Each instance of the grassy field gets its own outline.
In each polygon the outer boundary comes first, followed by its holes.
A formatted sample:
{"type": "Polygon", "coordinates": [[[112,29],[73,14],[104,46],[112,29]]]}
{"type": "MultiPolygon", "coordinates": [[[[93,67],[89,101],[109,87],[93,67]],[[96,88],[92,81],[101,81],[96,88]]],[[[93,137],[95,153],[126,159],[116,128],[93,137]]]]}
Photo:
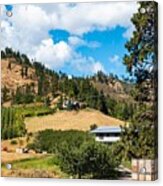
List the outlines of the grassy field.
{"type": "Polygon", "coordinates": [[[16,148],[22,148],[26,147],[27,143],[26,137],[20,137],[22,138],[17,138],[10,140],[3,140],[2,143],[2,149],[7,147],[7,151],[2,150],[1,154],[2,172],[2,176],[7,177],[41,177],[60,178],[64,178],[68,176],[62,172],[59,167],[57,158],[53,155],[45,155],[41,153],[18,153],[16,152],[16,148]],[[7,169],[5,165],[9,163],[12,164],[12,169],[10,170],[7,169]],[[15,144],[10,143],[14,140],[18,142],[19,143],[15,144]]]}
{"type": "Polygon", "coordinates": [[[34,158],[42,157],[43,155],[41,154],[36,153],[38,154],[23,153],[21,154],[22,153],[11,152],[7,152],[3,151],[1,153],[1,157],[2,163],[7,163],[20,160],[34,158]]]}
{"type": "MultiPolygon", "coordinates": [[[[20,160],[32,158],[38,158],[43,156],[43,154],[35,153],[17,153],[16,150],[18,148],[25,148],[27,145],[27,138],[25,137],[18,137],[20,138],[16,138],[9,140],[2,140],[1,145],[2,150],[1,153],[1,161],[2,163],[6,163],[20,160]],[[12,144],[12,141],[16,141],[17,142],[16,144],[12,144]],[[7,150],[4,150],[5,149],[7,150]]],[[[30,140],[29,142],[31,142],[30,140]]]]}
{"type": "Polygon", "coordinates": [[[76,111],[59,111],[51,115],[42,116],[36,117],[26,118],[25,120],[26,128],[28,132],[35,132],[47,129],[64,130],[68,130],[72,129],[85,131],[90,130],[90,126],[93,124],[95,124],[99,126],[115,126],[122,125],[125,123],[124,122],[118,119],[105,115],[99,111],[92,109],[84,109],[86,110],[76,111]]]}
{"type": "Polygon", "coordinates": [[[9,163],[13,164],[12,165],[12,169],[10,170],[7,169],[5,163],[2,163],[2,176],[19,177],[35,177],[60,178],[67,178],[68,176],[60,170],[58,163],[58,161],[56,157],[51,155],[45,155],[47,156],[36,158],[32,158],[14,161],[9,163]]]}
{"type": "MultiPolygon", "coordinates": [[[[47,155],[39,153],[32,152],[26,153],[20,153],[16,152],[16,148],[24,148],[34,139],[31,135],[29,139],[27,135],[26,137],[20,137],[6,140],[2,140],[2,176],[7,177],[26,177],[37,178],[41,177],[46,178],[68,178],[69,176],[61,171],[59,166],[58,161],[54,155],[47,155]],[[12,164],[12,170],[8,170],[6,167],[7,162],[12,164]],[[16,143],[12,143],[14,140],[16,143]]],[[[53,114],[39,116],[35,114],[29,117],[29,113],[33,112],[33,108],[31,108],[25,114],[26,118],[25,119],[25,125],[28,132],[35,132],[47,129],[64,130],[68,130],[73,129],[85,131],[90,130],[90,126],[93,124],[97,124],[99,126],[105,125],[112,126],[123,125],[124,122],[115,118],[105,115],[99,111],[92,109],[88,109],[77,111],[59,111],[53,114]]]]}

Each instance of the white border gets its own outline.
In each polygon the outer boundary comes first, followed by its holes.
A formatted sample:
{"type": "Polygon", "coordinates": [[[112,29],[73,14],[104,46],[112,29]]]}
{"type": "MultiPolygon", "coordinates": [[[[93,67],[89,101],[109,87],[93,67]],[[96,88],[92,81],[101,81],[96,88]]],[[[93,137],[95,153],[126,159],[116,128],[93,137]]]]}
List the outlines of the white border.
{"type": "MultiPolygon", "coordinates": [[[[78,180],[50,179],[35,179],[29,178],[31,179],[15,178],[0,178],[0,185],[5,186],[10,186],[8,185],[17,186],[28,186],[32,183],[32,186],[55,186],[69,186],[67,185],[76,186],[84,186],[82,185],[89,186],[95,186],[93,185],[100,186],[109,186],[107,185],[114,186],[138,185],[137,184],[145,186],[154,185],[163,185],[163,179],[161,174],[163,173],[162,166],[163,168],[163,159],[162,161],[163,153],[163,145],[159,145],[159,180],[152,182],[123,181],[121,180],[111,181],[91,180],[78,180]]],[[[163,134],[162,136],[163,128],[163,114],[160,113],[163,109],[163,97],[162,99],[163,91],[163,40],[163,35],[162,37],[163,29],[163,0],[156,0],[159,4],[159,144],[163,143],[163,134]]],[[[90,2],[103,1],[101,0],[59,0],[47,0],[49,1],[43,0],[0,0],[0,4],[12,4],[21,3],[19,4],[28,3],[47,3],[54,2],[52,3],[61,2],[90,2]]],[[[134,1],[132,0],[124,0],[127,1],[134,1]]]]}

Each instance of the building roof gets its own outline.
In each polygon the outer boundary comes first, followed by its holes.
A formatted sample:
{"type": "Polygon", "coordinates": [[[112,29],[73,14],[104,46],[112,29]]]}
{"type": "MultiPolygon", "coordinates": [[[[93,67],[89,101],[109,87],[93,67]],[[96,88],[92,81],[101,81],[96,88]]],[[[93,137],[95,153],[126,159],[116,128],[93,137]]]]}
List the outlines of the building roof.
{"type": "Polygon", "coordinates": [[[122,129],[118,126],[117,127],[111,126],[102,126],[98,127],[95,129],[90,132],[92,133],[121,133],[122,129]]]}

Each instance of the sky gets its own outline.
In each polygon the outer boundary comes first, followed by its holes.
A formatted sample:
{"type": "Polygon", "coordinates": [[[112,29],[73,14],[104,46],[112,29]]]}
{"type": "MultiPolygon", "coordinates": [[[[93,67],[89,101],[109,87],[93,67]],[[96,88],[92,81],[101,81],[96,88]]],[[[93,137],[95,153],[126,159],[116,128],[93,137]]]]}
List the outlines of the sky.
{"type": "Polygon", "coordinates": [[[42,63],[47,67],[57,71],[61,71],[67,73],[68,75],[81,76],[93,75],[99,71],[102,71],[107,74],[112,73],[117,75],[120,77],[126,74],[126,69],[123,63],[123,59],[124,55],[127,51],[124,46],[126,42],[130,39],[134,30],[134,26],[130,20],[133,14],[137,12],[138,6],[135,2],[104,2],[102,3],[74,3],[42,4],[20,5],[8,5],[3,7],[2,10],[1,33],[2,37],[1,42],[3,50],[6,47],[11,47],[15,50],[28,55],[30,59],[36,60],[42,63]],[[12,11],[13,13],[12,17],[7,17],[6,10],[12,11]]]}

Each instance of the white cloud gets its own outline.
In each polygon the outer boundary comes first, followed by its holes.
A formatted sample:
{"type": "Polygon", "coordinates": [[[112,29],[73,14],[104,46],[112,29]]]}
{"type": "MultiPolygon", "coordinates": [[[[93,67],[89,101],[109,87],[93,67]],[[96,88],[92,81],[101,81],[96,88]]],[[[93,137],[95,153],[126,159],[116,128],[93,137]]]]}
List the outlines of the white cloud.
{"type": "Polygon", "coordinates": [[[114,56],[113,54],[113,56],[109,58],[109,61],[112,63],[116,63],[120,61],[120,57],[119,56],[115,54],[114,56]]]}
{"type": "Polygon", "coordinates": [[[98,42],[96,41],[92,41],[88,43],[87,42],[87,46],[91,48],[98,48],[102,45],[98,42]]]}
{"type": "Polygon", "coordinates": [[[110,73],[121,75],[119,74],[123,74],[123,71],[125,71],[125,67],[122,62],[122,58],[118,55],[116,54],[112,56],[109,58],[110,65],[111,64],[109,69],[110,73]]]}
{"type": "Polygon", "coordinates": [[[137,12],[137,6],[135,2],[110,2],[106,3],[79,3],[72,6],[66,3],[57,4],[29,5],[14,5],[13,11],[13,15],[11,18],[7,18],[4,10],[2,11],[4,15],[2,17],[3,19],[1,25],[2,30],[1,35],[1,44],[2,48],[7,46],[26,54],[32,58],[35,58],[41,61],[45,64],[54,68],[58,68],[62,66],[69,60],[75,61],[79,63],[79,65],[74,65],[80,70],[92,71],[96,72],[98,70],[105,70],[101,64],[101,63],[90,57],[85,57],[75,53],[75,47],[82,45],[93,48],[99,47],[101,45],[95,41],[87,42],[82,39],[82,34],[96,30],[102,30],[115,28],[117,26],[121,26],[127,29],[126,33],[124,35],[125,37],[129,37],[133,28],[130,19],[133,13],[137,12]],[[48,33],[50,29],[63,29],[67,31],[72,35],[69,39],[68,43],[62,41],[54,44],[48,33]]]}
{"type": "Polygon", "coordinates": [[[31,54],[35,51],[35,47],[37,47],[44,39],[49,37],[48,35],[48,31],[50,28],[50,21],[48,16],[44,10],[34,5],[27,5],[29,6],[21,5],[15,5],[13,9],[13,16],[9,18],[5,18],[3,22],[2,29],[3,36],[2,39],[3,43],[2,44],[2,48],[6,47],[7,46],[12,46],[15,50],[19,50],[21,52],[26,53],[29,55],[33,55],[31,54]]]}
{"type": "Polygon", "coordinates": [[[137,10],[137,3],[135,2],[104,2],[102,3],[79,3],[75,5],[77,6],[68,6],[68,4],[61,4],[59,5],[57,10],[53,13],[54,18],[58,17],[58,22],[54,21],[55,22],[54,27],[60,27],[63,29],[65,29],[71,33],[79,35],[95,30],[102,30],[115,28],[118,25],[124,27],[128,29],[132,26],[130,19],[132,16],[137,10]]]}
{"type": "Polygon", "coordinates": [[[81,37],[77,36],[71,36],[68,38],[68,42],[71,46],[75,47],[84,46],[91,48],[97,48],[101,46],[101,44],[99,42],[95,41],[91,41],[89,42],[82,39],[81,37]]]}
{"type": "Polygon", "coordinates": [[[123,37],[127,38],[127,39],[131,37],[133,33],[134,29],[135,31],[135,27],[132,23],[131,25],[129,25],[128,29],[127,29],[125,33],[124,31],[123,37]]]}
{"type": "Polygon", "coordinates": [[[75,36],[70,36],[68,39],[68,41],[71,46],[75,46],[75,47],[79,46],[87,44],[86,43],[86,41],[85,41],[79,37],[75,36]]]}
{"type": "Polygon", "coordinates": [[[36,51],[37,51],[34,55],[35,58],[39,61],[46,61],[45,65],[50,68],[58,69],[64,66],[66,62],[70,65],[72,69],[76,70],[78,72],[86,74],[93,74],[99,72],[97,71],[101,71],[105,72],[103,65],[98,61],[91,57],[86,57],[81,54],[77,53],[73,50],[73,46],[70,45],[63,41],[61,41],[58,43],[54,44],[52,39],[46,39],[48,40],[43,40],[41,44],[37,49],[36,51]]]}
{"type": "Polygon", "coordinates": [[[79,54],[76,53],[74,58],[73,59],[70,64],[71,65],[73,69],[75,69],[79,72],[85,74],[93,74],[99,72],[97,71],[101,71],[105,72],[105,70],[102,64],[98,61],[97,61],[93,58],[89,56],[90,57],[81,56],[83,55],[79,54]]]}
{"type": "Polygon", "coordinates": [[[49,65],[49,67],[56,69],[63,66],[65,62],[71,60],[73,53],[72,49],[71,48],[66,42],[60,41],[59,43],[55,44],[54,44],[52,39],[46,39],[48,40],[43,40],[41,44],[37,49],[37,51],[34,56],[35,56],[37,60],[45,62],[49,65]]]}
{"type": "Polygon", "coordinates": [[[93,72],[96,73],[99,71],[105,72],[104,68],[100,62],[95,62],[97,63],[94,63],[92,67],[93,67],[93,72]]]}

